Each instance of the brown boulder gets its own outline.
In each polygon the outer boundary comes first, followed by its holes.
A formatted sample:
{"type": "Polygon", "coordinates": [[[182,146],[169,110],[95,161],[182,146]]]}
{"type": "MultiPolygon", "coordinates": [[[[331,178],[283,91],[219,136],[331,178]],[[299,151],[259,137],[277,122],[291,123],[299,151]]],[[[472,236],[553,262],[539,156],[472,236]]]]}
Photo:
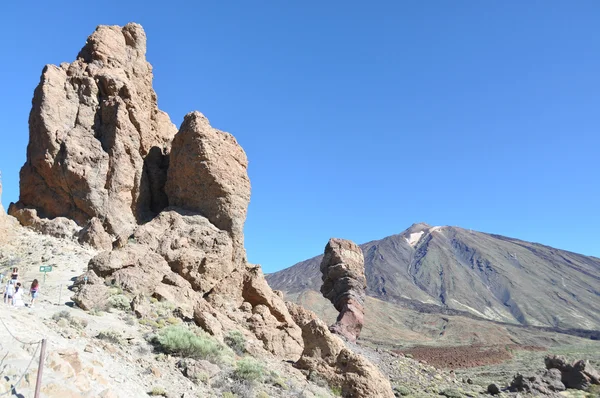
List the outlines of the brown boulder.
{"type": "Polygon", "coordinates": [[[545,365],[547,370],[558,369],[561,374],[561,380],[565,387],[573,389],[586,390],[593,384],[600,385],[600,373],[587,361],[581,360],[570,363],[562,356],[553,355],[545,357],[545,365]]]}
{"type": "Polygon", "coordinates": [[[87,244],[94,248],[104,251],[108,251],[112,250],[112,241],[111,237],[104,229],[101,222],[98,218],[94,217],[88,223],[84,228],[80,231],[78,241],[82,244],[87,244]]]}
{"type": "Polygon", "coordinates": [[[314,312],[303,307],[297,304],[292,302],[286,301],[285,304],[288,310],[295,323],[301,328],[308,323],[319,318],[314,312]]]}
{"type": "Polygon", "coordinates": [[[304,342],[304,349],[300,360],[296,362],[296,367],[318,373],[332,386],[341,387],[343,397],[354,398],[362,398],[373,397],[390,398],[394,397],[390,382],[373,364],[363,357],[347,349],[341,339],[330,332],[325,323],[318,319],[316,319],[302,326],[302,335],[304,342]]]}
{"type": "Polygon", "coordinates": [[[167,174],[163,164],[176,129],[166,114],[158,109],[156,95],[152,87],[152,68],[145,58],[146,36],[141,26],[133,23],[123,26],[99,26],[91,36],[73,64],[49,65],[45,67],[39,84],[35,91],[29,121],[30,140],[27,150],[27,161],[20,172],[20,206],[37,209],[40,218],[68,217],[83,226],[94,217],[102,218],[109,234],[128,236],[138,221],[146,219],[166,206],[166,197],[160,186],[167,174]]]}
{"type": "Polygon", "coordinates": [[[16,218],[23,226],[28,227],[40,233],[60,238],[72,239],[79,233],[80,229],[74,221],[64,217],[57,217],[52,219],[42,218],[38,217],[37,210],[23,207],[19,204],[11,203],[9,207],[9,214],[16,218]]]}
{"type": "Polygon", "coordinates": [[[171,270],[165,260],[159,255],[150,250],[147,246],[135,244],[129,244],[123,248],[108,252],[102,252],[91,259],[88,265],[89,270],[93,271],[97,275],[104,278],[108,282],[118,285],[127,290],[135,294],[144,293],[149,295],[153,294],[157,286],[171,270]]]}
{"type": "Polygon", "coordinates": [[[82,309],[87,311],[92,310],[102,310],[106,309],[108,300],[110,296],[108,287],[103,284],[86,284],[81,286],[77,292],[71,299],[82,309]]]}
{"type": "Polygon", "coordinates": [[[328,241],[320,267],[323,283],[321,287],[321,292],[335,307],[340,313],[335,324],[331,326],[331,331],[346,338],[351,342],[355,342],[359,336],[364,322],[364,305],[366,294],[366,278],[364,272],[364,259],[361,249],[352,241],[333,238],[328,241]]]}
{"type": "Polygon", "coordinates": [[[239,264],[245,261],[245,253],[243,243],[243,229],[250,197],[250,183],[247,173],[248,160],[244,151],[231,134],[217,130],[210,126],[208,119],[196,111],[186,115],[178,133],[173,140],[166,189],[170,205],[199,212],[218,228],[229,233],[233,241],[234,256],[233,263],[239,264]]]}

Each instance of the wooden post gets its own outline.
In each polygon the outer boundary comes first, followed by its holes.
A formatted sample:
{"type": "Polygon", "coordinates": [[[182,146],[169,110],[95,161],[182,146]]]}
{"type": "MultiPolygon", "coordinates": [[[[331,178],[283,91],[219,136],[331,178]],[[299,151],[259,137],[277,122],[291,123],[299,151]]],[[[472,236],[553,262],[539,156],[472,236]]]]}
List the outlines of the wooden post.
{"type": "Polygon", "coordinates": [[[46,339],[43,339],[41,345],[40,355],[37,376],[34,398],[38,398],[40,397],[40,393],[42,382],[42,375],[45,357],[46,343],[46,339]]]}

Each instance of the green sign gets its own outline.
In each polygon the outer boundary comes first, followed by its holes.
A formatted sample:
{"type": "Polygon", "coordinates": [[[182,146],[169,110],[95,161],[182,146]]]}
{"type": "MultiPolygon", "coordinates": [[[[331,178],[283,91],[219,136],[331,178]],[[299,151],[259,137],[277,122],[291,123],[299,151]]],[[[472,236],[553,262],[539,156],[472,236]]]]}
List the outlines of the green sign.
{"type": "Polygon", "coordinates": [[[39,271],[42,272],[51,272],[52,270],[52,266],[40,266],[39,271]]]}

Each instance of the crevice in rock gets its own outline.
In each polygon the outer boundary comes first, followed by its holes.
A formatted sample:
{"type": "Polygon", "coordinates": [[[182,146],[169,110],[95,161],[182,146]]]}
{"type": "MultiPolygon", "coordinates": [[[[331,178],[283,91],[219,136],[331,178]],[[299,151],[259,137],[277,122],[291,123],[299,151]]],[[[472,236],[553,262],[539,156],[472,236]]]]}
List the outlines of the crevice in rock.
{"type": "Polygon", "coordinates": [[[163,149],[155,146],[150,149],[148,154],[144,159],[142,174],[136,212],[139,223],[143,223],[149,221],[163,210],[169,206],[169,201],[165,191],[165,187],[169,165],[169,154],[164,153],[163,149]]]}

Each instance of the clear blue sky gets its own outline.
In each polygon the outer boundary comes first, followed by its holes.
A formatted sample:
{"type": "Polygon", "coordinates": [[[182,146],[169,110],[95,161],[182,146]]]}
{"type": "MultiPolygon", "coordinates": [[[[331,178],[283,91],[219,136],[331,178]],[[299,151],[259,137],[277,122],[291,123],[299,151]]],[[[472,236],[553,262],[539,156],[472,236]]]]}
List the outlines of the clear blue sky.
{"type": "Polygon", "coordinates": [[[0,80],[0,168],[4,177],[3,205],[18,199],[18,172],[25,159],[29,105],[44,63],[72,62],[97,24],[142,23],[148,36],[148,60],[153,64],[160,107],[179,125],[185,113],[197,109],[204,113],[215,127],[233,133],[248,153],[253,191],[246,228],[246,244],[250,260],[272,272],[322,252],[329,236],[349,238],[361,243],[400,232],[414,222],[423,221],[433,225],[453,225],[506,235],[600,257],[600,1],[587,1],[278,1],[119,1],[81,2],[57,0],[28,2],[6,1],[0,8],[0,80]]]}

